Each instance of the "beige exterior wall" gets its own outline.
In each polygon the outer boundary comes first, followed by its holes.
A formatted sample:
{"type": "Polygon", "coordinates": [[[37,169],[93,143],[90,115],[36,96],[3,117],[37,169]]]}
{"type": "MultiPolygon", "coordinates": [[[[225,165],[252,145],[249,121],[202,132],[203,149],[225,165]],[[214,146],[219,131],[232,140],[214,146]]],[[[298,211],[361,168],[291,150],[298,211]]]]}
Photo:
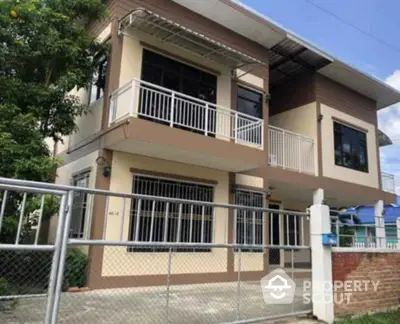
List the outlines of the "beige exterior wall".
{"type": "Polygon", "coordinates": [[[262,252],[257,253],[249,252],[241,252],[240,256],[239,253],[235,252],[234,255],[234,270],[235,272],[239,270],[239,259],[240,261],[240,271],[250,272],[259,271],[263,271],[264,269],[264,258],[269,256],[266,253],[262,252]]]}
{"type": "Polygon", "coordinates": [[[264,185],[264,179],[260,177],[251,176],[243,174],[237,173],[235,176],[235,184],[240,185],[246,186],[263,189],[264,185]]]}
{"type": "MultiPolygon", "coordinates": [[[[70,135],[69,142],[69,148],[72,148],[83,141],[89,138],[100,131],[101,127],[103,107],[103,102],[105,101],[101,98],[89,105],[89,109],[88,113],[79,117],[75,120],[77,127],[77,131],[70,135]]],[[[63,151],[57,150],[61,153],[63,151]]]]}
{"type": "Polygon", "coordinates": [[[322,152],[322,156],[323,176],[344,181],[350,181],[356,184],[377,188],[379,188],[378,161],[376,146],[376,126],[325,105],[321,103],[321,113],[323,117],[321,128],[322,152]],[[350,126],[352,126],[367,130],[367,142],[368,164],[369,172],[367,173],[350,169],[335,165],[334,150],[334,142],[333,119],[334,118],[345,121],[350,126]]]}
{"type": "Polygon", "coordinates": [[[247,72],[239,69],[238,69],[236,73],[236,77],[237,76],[239,81],[241,81],[245,82],[250,85],[254,86],[257,88],[264,89],[264,80],[261,78],[250,73],[245,73],[247,72]]]}
{"type": "MultiPolygon", "coordinates": [[[[318,175],[318,147],[317,124],[317,108],[316,101],[308,104],[295,108],[286,111],[269,117],[269,124],[273,126],[299,134],[313,139],[314,141],[314,165],[315,175],[318,175]]],[[[302,146],[303,154],[310,154],[310,149],[308,145],[302,146]]],[[[294,158],[294,155],[287,155],[287,158],[294,158]]]]}
{"type": "MultiPolygon", "coordinates": [[[[229,176],[227,172],[194,166],[115,151],[113,155],[112,172],[110,186],[111,191],[131,193],[133,176],[129,168],[161,172],[177,175],[217,181],[218,183],[215,187],[214,202],[228,203],[229,189],[229,176]]],[[[103,261],[102,276],[117,276],[167,274],[168,253],[136,253],[127,252],[126,248],[105,247],[103,261]],[[151,260],[151,268],[142,266],[151,260]],[[123,267],[115,267],[116,264],[123,264],[123,267]]],[[[227,272],[227,250],[215,248],[211,252],[203,253],[177,253],[173,255],[172,273],[194,273],[227,272]]],[[[122,240],[128,240],[130,200],[125,202],[125,214],[123,214],[123,201],[119,198],[111,198],[109,204],[108,217],[106,229],[106,240],[120,240],[121,221],[124,221],[122,240]]],[[[228,209],[216,208],[215,243],[221,243],[227,242],[227,225],[228,209]]]]}
{"type": "MultiPolygon", "coordinates": [[[[97,168],[96,160],[98,156],[98,151],[95,151],[87,155],[57,169],[57,175],[55,183],[62,185],[71,185],[71,181],[74,175],[84,170],[90,170],[89,183],[89,188],[95,188],[95,180],[96,176],[97,168]]],[[[87,202],[86,217],[84,233],[84,238],[88,238],[90,233],[91,223],[93,196],[89,194],[87,202]]],[[[57,221],[56,217],[52,217],[50,221],[49,238],[49,242],[53,243],[55,239],[57,221]]]]}

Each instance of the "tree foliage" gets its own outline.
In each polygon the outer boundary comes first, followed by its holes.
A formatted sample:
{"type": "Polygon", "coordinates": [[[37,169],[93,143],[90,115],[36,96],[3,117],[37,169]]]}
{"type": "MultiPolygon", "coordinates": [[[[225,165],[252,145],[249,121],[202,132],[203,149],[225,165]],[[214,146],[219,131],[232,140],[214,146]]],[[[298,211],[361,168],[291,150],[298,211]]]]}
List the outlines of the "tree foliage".
{"type": "MultiPolygon", "coordinates": [[[[53,181],[58,161],[53,158],[47,145],[45,139],[50,138],[56,142],[76,130],[75,118],[87,112],[87,106],[79,102],[78,98],[70,94],[71,90],[88,86],[98,63],[98,59],[107,49],[105,45],[99,43],[90,33],[90,25],[96,19],[102,18],[105,14],[105,0],[0,0],[0,176],[41,181],[53,181]]],[[[19,203],[11,203],[8,212],[12,214],[17,212],[19,203]]],[[[18,195],[12,198],[21,201],[18,195]]]]}

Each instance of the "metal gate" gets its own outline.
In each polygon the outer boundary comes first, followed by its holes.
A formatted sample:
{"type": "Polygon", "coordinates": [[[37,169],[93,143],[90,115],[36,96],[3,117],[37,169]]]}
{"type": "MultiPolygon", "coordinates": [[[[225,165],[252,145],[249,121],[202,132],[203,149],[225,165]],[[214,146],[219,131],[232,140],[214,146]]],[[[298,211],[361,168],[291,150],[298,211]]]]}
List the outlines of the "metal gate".
{"type": "Polygon", "coordinates": [[[0,178],[0,188],[3,192],[0,213],[0,323],[133,323],[246,323],[311,313],[312,306],[303,299],[304,281],[311,277],[311,264],[307,213],[248,206],[214,203],[204,196],[208,189],[200,187],[202,194],[195,195],[197,188],[185,186],[185,196],[195,200],[156,196],[149,190],[142,194],[130,194],[83,188],[0,178]],[[292,303],[284,305],[265,303],[260,280],[272,270],[281,267],[297,286],[292,303]],[[50,196],[59,203],[54,244],[40,241],[40,230],[46,223],[51,201],[50,196]],[[1,237],[3,231],[15,228],[15,239],[1,237]],[[270,266],[270,257],[275,254],[277,262],[270,266]],[[271,224],[278,219],[280,224],[279,231],[271,224]],[[78,223],[84,230],[75,230],[78,223]]]}

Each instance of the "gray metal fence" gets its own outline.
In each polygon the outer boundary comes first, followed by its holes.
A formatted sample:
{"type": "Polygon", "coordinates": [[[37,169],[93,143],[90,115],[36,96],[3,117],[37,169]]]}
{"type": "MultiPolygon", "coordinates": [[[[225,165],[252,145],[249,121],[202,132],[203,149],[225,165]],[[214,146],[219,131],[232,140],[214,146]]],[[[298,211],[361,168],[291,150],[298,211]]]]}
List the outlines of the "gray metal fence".
{"type": "Polygon", "coordinates": [[[133,323],[245,323],[310,313],[312,306],[303,300],[303,281],[311,278],[311,262],[306,212],[284,211],[246,205],[232,205],[203,201],[139,194],[131,194],[0,178],[0,190],[3,190],[0,219],[3,229],[16,234],[14,240],[8,242],[9,237],[2,236],[0,225],[0,323],[133,323]],[[268,272],[282,267],[298,286],[291,305],[269,305],[264,302],[260,281],[268,272]],[[39,233],[48,220],[46,214],[50,209],[48,196],[56,197],[58,206],[56,233],[54,243],[41,242],[39,233]],[[77,237],[70,232],[74,212],[84,218],[85,232],[77,237]],[[85,192],[86,199],[75,203],[76,192],[85,192]],[[31,238],[27,233],[32,233],[32,228],[37,230],[31,238]]]}

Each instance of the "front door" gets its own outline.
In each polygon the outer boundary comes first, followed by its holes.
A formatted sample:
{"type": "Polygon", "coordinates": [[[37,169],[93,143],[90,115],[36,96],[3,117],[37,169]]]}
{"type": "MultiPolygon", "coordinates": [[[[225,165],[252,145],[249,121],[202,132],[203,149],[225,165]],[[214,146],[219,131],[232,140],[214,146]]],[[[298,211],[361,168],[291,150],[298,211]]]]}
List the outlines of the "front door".
{"type": "MultiPolygon", "coordinates": [[[[270,228],[269,237],[269,244],[272,245],[280,245],[280,220],[279,213],[275,213],[271,212],[269,214],[269,224],[270,228]]],[[[276,248],[270,248],[269,251],[269,264],[272,265],[280,265],[280,249],[276,248]]],[[[275,209],[279,210],[280,209],[280,205],[276,204],[269,204],[269,208],[271,209],[275,209]]]]}

